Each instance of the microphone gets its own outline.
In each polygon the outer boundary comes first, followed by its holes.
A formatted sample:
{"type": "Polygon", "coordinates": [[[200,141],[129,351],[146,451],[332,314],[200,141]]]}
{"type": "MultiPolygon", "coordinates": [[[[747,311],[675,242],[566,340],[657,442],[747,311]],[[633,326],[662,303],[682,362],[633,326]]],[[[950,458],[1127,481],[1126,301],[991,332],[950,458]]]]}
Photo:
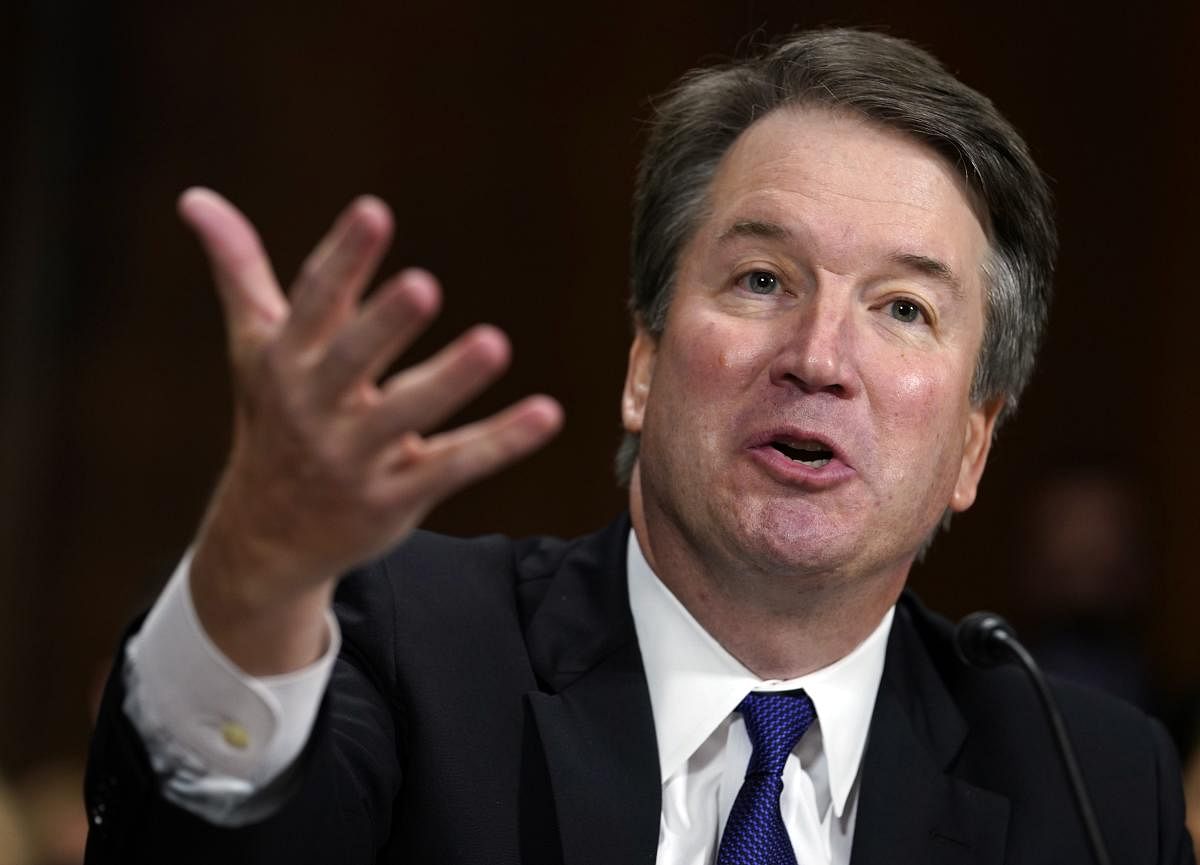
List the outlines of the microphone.
{"type": "Polygon", "coordinates": [[[1029,652],[1018,640],[1014,630],[1002,617],[988,611],[979,611],[966,616],[956,625],[955,646],[962,661],[967,665],[979,668],[991,668],[1007,663],[1015,663],[1025,671],[1031,680],[1049,722],[1058,751],[1061,758],[1097,865],[1110,865],[1110,858],[1098,826],[1092,804],[1062,718],[1040,669],[1029,652]]]}
{"type": "Polygon", "coordinates": [[[1013,658],[1010,647],[1010,642],[1016,639],[1014,631],[1004,619],[993,613],[985,611],[979,611],[967,615],[957,626],[955,634],[956,647],[961,659],[969,665],[981,668],[989,668],[1010,662],[1013,658]]]}

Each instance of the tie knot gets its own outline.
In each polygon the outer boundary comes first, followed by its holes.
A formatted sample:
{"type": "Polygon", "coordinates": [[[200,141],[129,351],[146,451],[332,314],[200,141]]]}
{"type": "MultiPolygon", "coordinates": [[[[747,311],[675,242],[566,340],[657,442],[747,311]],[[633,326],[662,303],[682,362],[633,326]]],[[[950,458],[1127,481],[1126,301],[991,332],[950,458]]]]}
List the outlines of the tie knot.
{"type": "Polygon", "coordinates": [[[815,706],[803,690],[798,691],[768,693],[750,692],[737,707],[744,719],[753,750],[747,774],[763,773],[780,778],[788,756],[804,733],[816,718],[815,706]]]}

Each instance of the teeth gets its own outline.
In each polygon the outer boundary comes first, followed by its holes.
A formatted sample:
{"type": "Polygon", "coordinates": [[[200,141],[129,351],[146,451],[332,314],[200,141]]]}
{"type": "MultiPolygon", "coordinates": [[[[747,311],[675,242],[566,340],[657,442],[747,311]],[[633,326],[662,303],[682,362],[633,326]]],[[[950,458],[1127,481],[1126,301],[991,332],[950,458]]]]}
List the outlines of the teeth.
{"type": "Polygon", "coordinates": [[[810,441],[796,442],[785,440],[778,440],[771,445],[781,453],[793,460],[813,468],[822,468],[831,461],[832,455],[829,449],[819,443],[810,441]],[[812,458],[805,457],[812,454],[812,458]]]}
{"type": "Polygon", "coordinates": [[[809,440],[801,441],[796,441],[784,439],[778,441],[792,449],[810,452],[818,452],[828,450],[821,443],[809,440]]]}

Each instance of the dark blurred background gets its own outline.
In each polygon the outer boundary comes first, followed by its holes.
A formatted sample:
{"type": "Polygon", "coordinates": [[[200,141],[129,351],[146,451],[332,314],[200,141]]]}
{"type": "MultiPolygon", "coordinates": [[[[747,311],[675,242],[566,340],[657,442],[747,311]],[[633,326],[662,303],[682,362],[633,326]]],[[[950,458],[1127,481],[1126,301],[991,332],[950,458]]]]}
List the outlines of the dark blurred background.
{"type": "Polygon", "coordinates": [[[704,1],[588,4],[347,2],[332,4],[62,2],[10,7],[0,43],[0,72],[9,91],[0,139],[0,551],[0,774],[26,803],[49,801],[46,835],[70,838],[53,807],[72,819],[92,700],[124,623],[150,600],[189,541],[227,446],[229,403],[219,310],[198,247],[174,217],[174,198],[189,184],[213,185],[255,219],[285,281],[336,213],[355,193],[373,191],[394,205],[398,229],[388,268],[420,263],[441,275],[448,295],[443,316],[411,357],[420,357],[477,320],[504,326],[516,346],[514,370],[467,414],[482,415],[533,389],[556,395],[568,410],[566,431],[542,453],[443,506],[428,524],[446,532],[583,533],[623,507],[609,467],[619,437],[618,400],[630,330],[625,311],[630,186],[651,98],[691,65],[722,59],[799,25],[872,24],[927,46],[966,81],[990,96],[1025,135],[1057,194],[1062,241],[1057,296],[1043,362],[1018,416],[1001,434],[977,506],[939,540],[912,580],[927,602],[953,617],[982,606],[1011,615],[1060,667],[1133,698],[1168,719],[1185,747],[1190,739],[1189,698],[1200,675],[1195,491],[1200,481],[1196,287],[1200,4],[1017,8],[1006,4],[704,1]]]}

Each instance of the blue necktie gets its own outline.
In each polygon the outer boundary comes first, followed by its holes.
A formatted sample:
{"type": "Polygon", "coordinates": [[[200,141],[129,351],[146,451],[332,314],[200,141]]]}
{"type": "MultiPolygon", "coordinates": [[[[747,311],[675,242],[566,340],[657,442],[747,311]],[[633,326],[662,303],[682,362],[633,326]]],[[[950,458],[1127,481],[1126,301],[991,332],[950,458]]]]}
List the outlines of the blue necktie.
{"type": "Polygon", "coordinates": [[[748,694],[737,708],[744,719],[753,750],[745,778],[733,805],[721,839],[716,865],[796,865],[795,855],[781,815],[780,796],[783,788],[782,773],[788,756],[816,717],[815,709],[809,697],[802,691],[748,694]]]}

